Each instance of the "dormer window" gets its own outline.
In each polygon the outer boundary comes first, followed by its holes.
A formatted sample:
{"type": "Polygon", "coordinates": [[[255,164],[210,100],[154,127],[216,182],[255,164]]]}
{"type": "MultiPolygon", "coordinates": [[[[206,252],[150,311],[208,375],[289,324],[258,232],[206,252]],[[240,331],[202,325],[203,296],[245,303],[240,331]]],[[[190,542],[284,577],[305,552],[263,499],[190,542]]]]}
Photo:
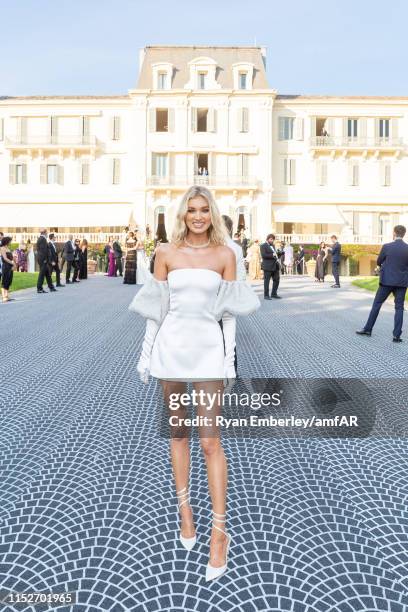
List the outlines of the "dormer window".
{"type": "Polygon", "coordinates": [[[252,85],[254,69],[254,64],[247,62],[241,62],[232,65],[233,75],[233,88],[237,90],[248,90],[252,89],[252,85]]]}
{"type": "Polygon", "coordinates": [[[171,85],[173,69],[173,65],[171,63],[163,62],[163,63],[152,64],[153,89],[160,90],[166,90],[171,89],[171,85]]]}
{"type": "Polygon", "coordinates": [[[206,81],[207,73],[202,71],[201,70],[198,74],[198,89],[204,90],[205,88],[206,90],[206,81]]]}
{"type": "Polygon", "coordinates": [[[247,72],[240,71],[239,74],[239,89],[243,90],[247,89],[247,72]]]}

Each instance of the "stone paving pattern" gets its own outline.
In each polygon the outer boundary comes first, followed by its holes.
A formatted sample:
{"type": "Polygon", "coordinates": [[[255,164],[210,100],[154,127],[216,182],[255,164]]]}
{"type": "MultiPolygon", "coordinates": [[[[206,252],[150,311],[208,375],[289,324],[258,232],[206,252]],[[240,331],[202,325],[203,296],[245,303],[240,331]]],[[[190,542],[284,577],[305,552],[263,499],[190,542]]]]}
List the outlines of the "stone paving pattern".
{"type": "MultiPolygon", "coordinates": [[[[135,366],[144,331],[144,321],[126,309],[137,288],[121,284],[121,280],[97,276],[49,295],[38,295],[31,290],[13,294],[17,301],[0,306],[0,343],[5,349],[0,365],[2,386],[0,410],[0,590],[5,591],[78,591],[78,602],[73,608],[62,605],[54,609],[82,611],[143,611],[166,610],[217,611],[366,612],[384,610],[399,612],[408,611],[408,512],[408,446],[406,438],[332,439],[224,439],[229,465],[228,524],[232,539],[229,572],[213,584],[204,581],[211,516],[204,461],[197,439],[192,439],[191,498],[198,534],[197,548],[187,553],[178,542],[178,514],[166,440],[156,434],[157,382],[145,386],[137,380],[135,366]]],[[[407,377],[408,343],[392,344],[392,305],[385,305],[372,338],[359,338],[354,333],[365,321],[373,295],[347,286],[337,291],[306,278],[283,278],[281,285],[282,300],[262,301],[262,310],[238,322],[238,355],[240,376],[323,377],[407,377]]],[[[44,607],[18,606],[19,610],[43,611],[44,607]]],[[[405,423],[406,405],[401,405],[398,417],[405,423]]]]}

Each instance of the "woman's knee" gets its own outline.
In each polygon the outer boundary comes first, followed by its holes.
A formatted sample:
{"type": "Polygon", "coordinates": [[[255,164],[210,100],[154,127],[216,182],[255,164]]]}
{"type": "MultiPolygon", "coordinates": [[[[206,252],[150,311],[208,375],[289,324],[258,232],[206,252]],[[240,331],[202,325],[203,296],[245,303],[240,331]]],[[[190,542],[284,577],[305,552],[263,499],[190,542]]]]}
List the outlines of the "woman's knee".
{"type": "Polygon", "coordinates": [[[222,447],[220,439],[216,437],[212,438],[201,438],[200,441],[201,447],[205,456],[210,456],[215,454],[221,451],[222,447]]]}

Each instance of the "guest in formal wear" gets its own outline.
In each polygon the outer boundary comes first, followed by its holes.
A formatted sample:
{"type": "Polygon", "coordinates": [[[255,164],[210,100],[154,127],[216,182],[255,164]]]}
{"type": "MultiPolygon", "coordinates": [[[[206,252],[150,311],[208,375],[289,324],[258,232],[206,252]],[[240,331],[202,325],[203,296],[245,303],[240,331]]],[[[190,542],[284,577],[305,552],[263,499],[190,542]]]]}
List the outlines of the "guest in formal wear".
{"type": "Polygon", "coordinates": [[[81,254],[80,260],[79,275],[79,279],[84,280],[82,279],[87,279],[87,275],[88,253],[88,242],[85,238],[81,240],[80,247],[80,256],[81,254]]]}
{"type": "Polygon", "coordinates": [[[117,275],[119,271],[119,276],[123,277],[123,270],[122,261],[123,253],[121,245],[119,241],[120,240],[115,240],[113,243],[112,247],[114,252],[116,267],[116,275],[117,275]]]}
{"type": "Polygon", "coordinates": [[[383,246],[377,259],[377,264],[380,268],[379,287],[375,296],[372,308],[367,321],[363,329],[356,332],[356,334],[370,336],[380,310],[384,302],[392,292],[394,296],[395,310],[394,320],[393,339],[394,342],[402,342],[401,336],[402,332],[404,305],[405,297],[408,285],[408,245],[403,239],[406,233],[406,228],[401,225],[396,225],[393,231],[393,242],[388,243],[383,246]]]}
{"type": "Polygon", "coordinates": [[[79,283],[78,277],[80,272],[81,262],[82,258],[82,254],[80,246],[80,241],[79,239],[75,239],[74,246],[74,256],[72,264],[73,268],[73,274],[72,283],[79,283]]]}
{"type": "Polygon", "coordinates": [[[305,256],[305,252],[303,246],[299,244],[299,249],[297,254],[296,257],[296,266],[297,274],[302,275],[303,275],[304,271],[305,256]]]}
{"type": "Polygon", "coordinates": [[[328,249],[324,241],[322,241],[319,246],[319,248],[317,252],[315,270],[315,282],[324,282],[326,271],[326,263],[328,256],[328,249]]]}
{"type": "Polygon", "coordinates": [[[13,255],[10,249],[11,237],[6,237],[2,236],[0,244],[0,255],[2,270],[1,278],[2,300],[3,304],[12,300],[9,296],[9,290],[13,280],[13,272],[16,267],[13,257],[13,255]]]}
{"type": "Polygon", "coordinates": [[[269,300],[273,298],[280,299],[277,293],[280,281],[280,263],[279,258],[281,254],[280,250],[275,249],[274,243],[275,239],[275,234],[268,234],[265,243],[261,244],[260,251],[262,262],[261,266],[264,273],[264,299],[269,300]],[[271,278],[272,280],[272,291],[269,297],[269,289],[271,278]]]}
{"type": "Polygon", "coordinates": [[[293,269],[294,257],[293,246],[289,243],[285,245],[284,250],[284,257],[285,273],[288,274],[293,274],[293,269]]]}
{"type": "Polygon", "coordinates": [[[116,275],[116,260],[114,251],[113,246],[113,241],[110,245],[110,249],[108,253],[108,269],[107,276],[111,277],[115,277],[116,275]]]}
{"type": "MultiPolygon", "coordinates": [[[[2,259],[0,255],[0,283],[1,285],[2,269],[2,259]]],[[[1,241],[4,237],[4,233],[0,231],[0,248],[1,246],[1,241]]]]}
{"type": "Polygon", "coordinates": [[[18,248],[14,251],[13,256],[16,266],[16,268],[15,268],[17,272],[27,272],[27,255],[25,245],[22,243],[20,243],[18,248]]]}
{"type": "Polygon", "coordinates": [[[55,234],[50,232],[49,237],[49,248],[50,270],[51,276],[54,270],[55,271],[56,277],[56,287],[61,287],[65,286],[61,283],[61,273],[59,265],[57,245],[55,239],[55,234]]]}
{"type": "Polygon", "coordinates": [[[248,275],[250,280],[262,280],[263,276],[261,265],[261,259],[260,250],[259,239],[255,239],[253,243],[249,248],[247,257],[249,260],[249,264],[248,275]]]}
{"type": "Polygon", "coordinates": [[[73,240],[73,236],[74,235],[70,234],[67,241],[64,246],[63,251],[63,257],[66,264],[66,284],[72,283],[70,278],[73,265],[75,249],[75,245],[73,240]]]}
{"type": "Polygon", "coordinates": [[[127,238],[125,246],[125,262],[124,281],[123,279],[124,284],[136,284],[137,250],[137,243],[134,232],[130,231],[127,238]]]}
{"type": "Polygon", "coordinates": [[[103,250],[105,258],[105,273],[108,274],[109,266],[109,253],[112,248],[113,241],[113,237],[111,236],[110,236],[107,244],[105,245],[103,250]]]}
{"type": "Polygon", "coordinates": [[[208,485],[212,506],[212,529],[210,538],[209,555],[205,576],[207,581],[215,580],[227,571],[231,535],[226,529],[228,466],[216,417],[221,414],[225,379],[234,380],[235,316],[247,315],[259,308],[259,299],[247,282],[236,280],[236,259],[233,252],[226,244],[226,231],[219,211],[211,191],[202,186],[195,185],[184,194],[178,208],[171,243],[158,246],[154,275],[138,292],[128,308],[147,318],[145,335],[137,368],[143,382],[147,383],[150,375],[160,380],[165,403],[168,409],[170,436],[170,454],[180,517],[179,541],[189,551],[196,545],[194,518],[189,497],[190,455],[190,425],[184,421],[188,414],[186,407],[176,400],[176,406],[170,406],[171,398],[187,391],[187,384],[191,383],[195,392],[201,396],[195,412],[201,421],[198,426],[199,440],[206,462],[208,485]],[[223,335],[218,324],[219,319],[223,319],[223,335]],[[200,417],[205,415],[210,422],[203,422],[200,417]],[[211,407],[206,398],[210,396],[212,400],[211,407]]]}
{"type": "Polygon", "coordinates": [[[332,271],[335,283],[332,286],[332,288],[340,288],[339,270],[341,255],[341,246],[337,239],[337,235],[332,235],[331,238],[332,243],[332,247],[328,247],[328,250],[331,251],[332,261],[332,271]]]}
{"type": "Polygon", "coordinates": [[[57,291],[53,285],[50,270],[50,256],[48,242],[48,232],[46,229],[42,229],[36,245],[37,255],[37,260],[39,268],[39,273],[37,283],[37,293],[48,293],[43,288],[44,277],[45,278],[49,289],[52,293],[57,291]]]}

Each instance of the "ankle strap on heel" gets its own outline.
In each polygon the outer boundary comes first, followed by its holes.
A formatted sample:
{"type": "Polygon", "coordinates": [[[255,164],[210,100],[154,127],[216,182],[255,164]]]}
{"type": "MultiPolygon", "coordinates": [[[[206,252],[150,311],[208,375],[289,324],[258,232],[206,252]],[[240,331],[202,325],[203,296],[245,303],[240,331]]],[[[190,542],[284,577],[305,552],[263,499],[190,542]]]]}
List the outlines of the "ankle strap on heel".
{"type": "Polygon", "coordinates": [[[218,522],[224,524],[226,521],[226,514],[223,514],[217,513],[213,511],[213,528],[218,530],[220,531],[226,535],[226,534],[225,530],[215,524],[215,522],[218,522]]]}
{"type": "Polygon", "coordinates": [[[189,492],[186,486],[184,488],[177,492],[176,493],[177,496],[179,501],[179,507],[180,509],[182,505],[186,503],[189,503],[189,492]]]}

